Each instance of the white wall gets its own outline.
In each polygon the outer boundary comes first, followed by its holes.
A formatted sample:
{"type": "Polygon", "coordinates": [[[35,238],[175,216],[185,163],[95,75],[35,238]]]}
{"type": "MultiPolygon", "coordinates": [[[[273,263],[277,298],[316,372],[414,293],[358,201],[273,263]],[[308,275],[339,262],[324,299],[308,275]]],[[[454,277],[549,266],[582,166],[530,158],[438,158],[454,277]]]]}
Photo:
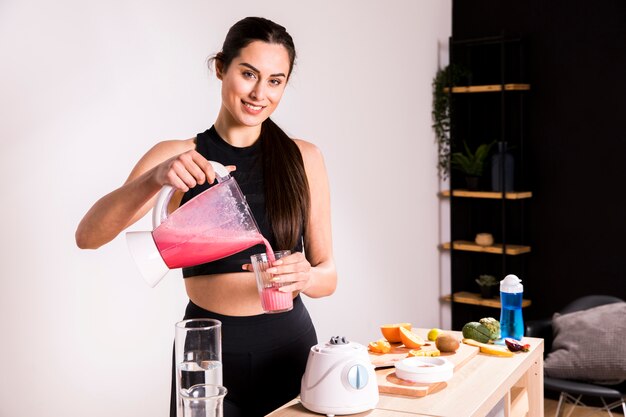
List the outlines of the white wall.
{"type": "MultiPolygon", "coordinates": [[[[338,291],[329,299],[305,299],[323,340],[336,333],[364,343],[379,337],[379,324],[406,320],[425,328],[442,324],[439,302],[441,263],[436,247],[442,237],[434,136],[430,127],[431,83],[451,30],[451,0],[335,1],[296,2],[124,0],[102,2],[78,0],[3,0],[0,4],[0,175],[5,181],[0,215],[2,225],[0,296],[2,342],[0,348],[0,416],[167,416],[173,326],[182,316],[186,298],[180,273],[174,270],[156,289],[147,288],[131,261],[122,235],[98,251],[80,251],[74,245],[74,231],[82,215],[99,197],[121,184],[138,158],[157,140],[190,137],[212,125],[218,108],[219,85],[204,66],[207,57],[218,50],[229,25],[248,15],[262,15],[285,25],[295,39],[299,57],[293,80],[275,118],[290,134],[315,142],[324,152],[331,181],[335,253],[340,275],[338,291]]],[[[133,230],[149,230],[149,224],[145,218],[133,230]]]]}

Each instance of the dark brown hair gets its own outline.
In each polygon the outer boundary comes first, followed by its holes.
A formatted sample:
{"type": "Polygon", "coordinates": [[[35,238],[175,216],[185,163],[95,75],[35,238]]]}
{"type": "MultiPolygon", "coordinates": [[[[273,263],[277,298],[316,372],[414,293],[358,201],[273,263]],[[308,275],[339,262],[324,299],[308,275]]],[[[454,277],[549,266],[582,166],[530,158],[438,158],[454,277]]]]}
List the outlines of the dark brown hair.
{"type": "MultiPolygon", "coordinates": [[[[302,156],[298,147],[269,117],[262,124],[260,137],[263,161],[264,188],[267,214],[276,240],[277,249],[292,249],[297,245],[300,234],[305,233],[310,211],[310,200],[309,187],[302,156]]],[[[264,18],[256,17],[247,17],[234,24],[227,34],[221,51],[214,58],[222,65],[222,71],[226,72],[233,59],[239,56],[241,50],[254,41],[261,41],[284,46],[288,53],[290,64],[288,78],[291,74],[296,56],[295,47],[291,37],[284,27],[264,18]]]]}

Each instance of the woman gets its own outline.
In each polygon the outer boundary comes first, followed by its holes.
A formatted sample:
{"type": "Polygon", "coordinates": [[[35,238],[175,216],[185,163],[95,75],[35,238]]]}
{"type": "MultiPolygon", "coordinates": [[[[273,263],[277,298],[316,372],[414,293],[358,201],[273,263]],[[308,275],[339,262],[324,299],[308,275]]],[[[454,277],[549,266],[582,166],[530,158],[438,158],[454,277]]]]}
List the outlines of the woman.
{"type": "MultiPolygon", "coordinates": [[[[212,58],[217,76],[222,82],[222,104],[213,127],[191,139],[166,141],[157,144],[139,160],[124,185],[101,198],[84,216],[75,234],[79,248],[99,248],[150,211],[160,187],[167,184],[180,191],[182,204],[208,187],[215,180],[215,173],[207,160],[215,160],[229,167],[245,195],[261,231],[275,249],[290,249],[292,254],[277,262],[273,271],[280,280],[294,283],[281,288],[294,294],[294,309],[286,313],[263,315],[249,256],[265,250],[261,245],[215,262],[182,269],[189,301],[184,318],[215,318],[223,322],[222,335],[224,384],[229,390],[225,403],[226,417],[264,415],[297,395],[310,347],[317,343],[315,330],[298,293],[303,293],[310,297],[328,296],[334,292],[337,280],[332,248],[328,180],[322,156],[316,146],[302,140],[291,139],[269,118],[279,104],[293,67],[296,53],[292,39],[283,27],[267,19],[250,17],[237,22],[228,32],[221,51],[212,58]]],[[[176,414],[172,398],[172,417],[176,414]]]]}

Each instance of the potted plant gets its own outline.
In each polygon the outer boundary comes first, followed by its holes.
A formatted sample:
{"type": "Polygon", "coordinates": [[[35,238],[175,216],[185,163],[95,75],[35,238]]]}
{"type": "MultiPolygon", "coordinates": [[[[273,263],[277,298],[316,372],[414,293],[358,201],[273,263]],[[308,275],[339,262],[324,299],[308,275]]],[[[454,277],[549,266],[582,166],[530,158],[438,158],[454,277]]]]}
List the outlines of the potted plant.
{"type": "Polygon", "coordinates": [[[447,89],[451,83],[449,67],[438,70],[432,84],[433,92],[432,115],[433,127],[438,148],[438,169],[439,177],[444,180],[447,179],[450,162],[450,138],[449,134],[450,128],[450,95],[447,89]]]}
{"type": "Polygon", "coordinates": [[[495,276],[486,274],[484,274],[479,276],[476,281],[480,288],[482,298],[493,298],[496,287],[499,283],[495,276]]]}
{"type": "Polygon", "coordinates": [[[456,152],[452,154],[451,161],[452,167],[464,173],[468,189],[473,190],[478,190],[478,178],[482,176],[485,159],[486,159],[495,141],[489,144],[480,144],[474,153],[464,141],[464,148],[465,152],[456,152]]]}

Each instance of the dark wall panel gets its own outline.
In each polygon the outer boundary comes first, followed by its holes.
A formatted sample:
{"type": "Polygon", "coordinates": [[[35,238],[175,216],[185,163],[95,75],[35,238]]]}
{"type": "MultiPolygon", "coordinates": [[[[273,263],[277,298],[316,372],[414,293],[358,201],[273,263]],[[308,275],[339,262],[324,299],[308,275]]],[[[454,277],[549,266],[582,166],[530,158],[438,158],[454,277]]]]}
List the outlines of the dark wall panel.
{"type": "Polygon", "coordinates": [[[453,37],[459,39],[498,35],[524,36],[528,41],[529,62],[528,73],[532,89],[528,104],[528,149],[530,187],[534,193],[529,224],[530,242],[533,248],[526,277],[522,277],[533,289],[533,306],[526,311],[527,318],[545,317],[579,296],[592,293],[614,294],[626,299],[626,92],[626,2],[602,0],[571,6],[575,2],[531,0],[525,1],[453,0],[453,37]]]}

